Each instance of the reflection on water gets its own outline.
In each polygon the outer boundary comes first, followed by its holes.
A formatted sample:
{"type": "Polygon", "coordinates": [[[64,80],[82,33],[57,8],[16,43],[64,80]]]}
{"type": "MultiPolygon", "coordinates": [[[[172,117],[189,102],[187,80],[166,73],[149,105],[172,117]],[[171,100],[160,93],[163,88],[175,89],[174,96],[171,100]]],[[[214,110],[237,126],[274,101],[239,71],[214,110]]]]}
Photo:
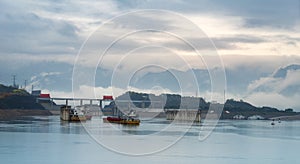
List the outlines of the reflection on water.
{"type": "Polygon", "coordinates": [[[74,122],[70,123],[65,121],[61,121],[58,116],[51,116],[49,117],[26,117],[20,118],[17,120],[6,121],[2,121],[0,124],[0,131],[5,132],[3,131],[10,132],[21,132],[40,133],[52,133],[73,134],[82,134],[87,133],[80,122],[74,122]]]}
{"type": "MultiPolygon", "coordinates": [[[[227,120],[220,120],[216,127],[215,126],[214,132],[225,133],[231,133],[248,136],[256,137],[296,139],[300,139],[300,126],[298,121],[294,121],[278,123],[274,126],[270,126],[270,121],[253,121],[237,120],[233,121],[227,120]]],[[[51,133],[74,134],[87,134],[86,130],[83,125],[79,122],[72,122],[62,121],[56,116],[52,116],[48,117],[27,117],[21,118],[17,120],[5,121],[0,121],[0,132],[19,132],[42,133],[51,133]]],[[[107,126],[107,124],[104,124],[98,120],[92,125],[96,127],[109,128],[114,128],[118,129],[124,133],[122,134],[141,135],[147,135],[159,133],[161,135],[169,136],[170,135],[182,134],[182,131],[164,131],[163,129],[169,125],[172,121],[167,121],[163,119],[155,119],[153,120],[143,121],[140,126],[124,125],[115,124],[111,124],[112,127],[107,126]]],[[[184,136],[198,136],[200,130],[201,124],[196,122],[184,136]]],[[[102,132],[106,130],[102,130],[102,132]]]]}
{"type": "Polygon", "coordinates": [[[96,117],[82,124],[73,122],[72,123],[61,121],[58,116],[51,116],[49,117],[26,117],[16,120],[0,122],[0,155],[1,163],[72,163],[103,163],[114,163],[118,162],[127,163],[229,163],[292,163],[297,159],[300,142],[300,122],[296,121],[276,123],[276,126],[271,126],[269,121],[219,121],[214,131],[208,139],[203,141],[197,140],[201,128],[201,124],[194,124],[180,141],[170,148],[165,151],[151,155],[140,157],[133,157],[117,154],[102,147],[91,138],[84,127],[89,127],[91,131],[102,135],[111,136],[121,135],[128,136],[144,136],[156,134],[161,143],[170,142],[174,136],[181,135],[186,127],[179,123],[174,125],[176,128],[172,130],[165,130],[171,123],[163,119],[157,119],[143,121],[140,126],[125,126],[117,124],[104,124],[101,119],[96,117]],[[74,157],[79,158],[73,162],[74,157]],[[63,153],[65,158],[61,158],[63,153]]]}

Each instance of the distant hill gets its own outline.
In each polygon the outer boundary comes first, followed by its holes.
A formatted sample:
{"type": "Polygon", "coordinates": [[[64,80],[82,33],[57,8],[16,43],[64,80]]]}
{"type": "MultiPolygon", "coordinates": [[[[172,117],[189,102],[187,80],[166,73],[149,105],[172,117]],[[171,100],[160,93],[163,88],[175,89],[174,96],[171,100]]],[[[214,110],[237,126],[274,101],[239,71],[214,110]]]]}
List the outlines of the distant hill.
{"type": "Polygon", "coordinates": [[[27,109],[33,110],[44,109],[44,107],[37,103],[35,97],[30,95],[27,91],[23,89],[19,89],[14,87],[9,86],[5,86],[1,84],[0,85],[0,109],[27,109]]]}
{"type": "Polygon", "coordinates": [[[18,89],[11,86],[7,86],[0,84],[0,94],[5,93],[13,93],[14,91],[14,90],[18,89]]]}
{"type": "Polygon", "coordinates": [[[251,91],[252,92],[258,92],[273,93],[277,93],[281,94],[285,96],[291,96],[298,95],[300,91],[300,85],[299,81],[300,71],[300,65],[294,64],[283,67],[280,67],[270,75],[265,77],[260,78],[260,79],[255,81],[250,85],[251,91]]]}
{"type": "MultiPolygon", "coordinates": [[[[153,105],[148,101],[162,101],[164,104],[163,109],[198,109],[202,111],[203,117],[204,117],[209,109],[211,102],[206,102],[203,98],[195,97],[183,97],[179,95],[175,94],[164,94],[157,96],[151,94],[131,92],[127,92],[122,95],[116,98],[116,100],[121,102],[128,101],[126,102],[132,101],[134,106],[138,108],[146,107],[144,108],[152,107],[153,109],[153,105]],[[195,102],[198,103],[199,104],[195,104],[195,102]]],[[[275,108],[271,107],[256,107],[248,103],[241,100],[237,101],[232,99],[228,99],[225,103],[221,117],[223,119],[232,119],[236,115],[242,115],[247,118],[255,115],[259,115],[267,119],[275,117],[296,115],[300,113],[293,112],[293,109],[279,110],[275,108]]],[[[155,108],[161,107],[163,106],[159,105],[154,107],[155,108]]],[[[126,107],[126,103],[125,105],[121,107],[126,107]]],[[[122,105],[121,103],[117,105],[122,105]]]]}
{"type": "Polygon", "coordinates": [[[275,78],[285,78],[287,75],[288,71],[293,71],[300,70],[300,65],[296,64],[291,64],[293,65],[289,65],[285,67],[282,67],[275,71],[272,76],[275,78]]]}

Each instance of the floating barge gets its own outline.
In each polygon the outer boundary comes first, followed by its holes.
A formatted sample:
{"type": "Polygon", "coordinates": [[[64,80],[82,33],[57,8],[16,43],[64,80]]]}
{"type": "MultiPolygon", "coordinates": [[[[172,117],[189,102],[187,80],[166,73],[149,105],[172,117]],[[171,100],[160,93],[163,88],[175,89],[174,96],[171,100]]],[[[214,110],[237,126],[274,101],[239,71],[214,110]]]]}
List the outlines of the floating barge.
{"type": "Polygon", "coordinates": [[[102,103],[101,110],[104,116],[103,117],[103,122],[108,123],[112,123],[130,125],[138,125],[140,124],[140,120],[138,119],[136,114],[134,111],[130,111],[130,113],[126,114],[119,110],[112,96],[103,96],[103,101],[102,103]]]}
{"type": "Polygon", "coordinates": [[[85,115],[79,113],[74,109],[71,108],[71,106],[62,106],[60,110],[60,119],[64,121],[76,121],[74,122],[82,121],[86,121],[87,119],[85,115]]]}

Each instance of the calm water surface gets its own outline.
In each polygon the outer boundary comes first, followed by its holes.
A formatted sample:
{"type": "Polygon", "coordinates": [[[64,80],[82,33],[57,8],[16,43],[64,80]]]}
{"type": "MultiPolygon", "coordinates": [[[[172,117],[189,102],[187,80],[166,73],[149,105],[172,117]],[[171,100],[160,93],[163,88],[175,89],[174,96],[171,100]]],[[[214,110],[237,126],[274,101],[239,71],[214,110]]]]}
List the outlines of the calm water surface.
{"type": "Polygon", "coordinates": [[[198,141],[199,131],[201,136],[201,125],[194,125],[185,133],[187,127],[181,124],[175,125],[175,129],[166,129],[171,124],[163,119],[147,120],[143,121],[139,127],[131,127],[119,125],[113,125],[102,123],[101,119],[96,117],[85,123],[71,123],[61,122],[58,116],[51,116],[49,117],[41,117],[27,118],[11,121],[4,121],[0,122],[0,155],[1,163],[6,164],[23,163],[34,164],[55,164],[60,163],[64,164],[69,163],[75,164],[123,163],[206,163],[212,164],[223,163],[249,163],[253,164],[262,163],[282,164],[289,163],[299,163],[300,137],[300,122],[296,121],[276,123],[276,126],[271,126],[269,121],[220,121],[214,130],[208,138],[202,141],[198,141]],[[170,147],[162,151],[146,155],[135,156],[121,154],[127,151],[135,153],[140,152],[148,152],[153,148],[160,150],[164,149],[166,144],[170,147]],[[178,137],[180,140],[174,144],[172,144],[178,137]]]}

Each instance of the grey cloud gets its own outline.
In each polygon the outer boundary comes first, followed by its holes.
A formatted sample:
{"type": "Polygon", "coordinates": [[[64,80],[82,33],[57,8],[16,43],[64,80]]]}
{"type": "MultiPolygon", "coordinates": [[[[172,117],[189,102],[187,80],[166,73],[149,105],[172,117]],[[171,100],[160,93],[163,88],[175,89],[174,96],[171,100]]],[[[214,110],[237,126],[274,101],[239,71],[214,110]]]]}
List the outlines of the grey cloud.
{"type": "Polygon", "coordinates": [[[245,22],[244,26],[249,28],[258,27],[268,26],[274,28],[285,28],[290,29],[294,28],[295,24],[299,22],[299,10],[300,12],[299,4],[299,0],[281,1],[283,0],[266,0],[262,1],[258,0],[245,0],[241,1],[231,0],[224,1],[220,0],[210,1],[221,9],[223,9],[223,13],[230,15],[237,16],[241,16],[245,22]]]}
{"type": "MultiPolygon", "coordinates": [[[[299,19],[299,0],[284,1],[280,0],[266,0],[262,1],[254,0],[248,0],[238,1],[234,0],[174,1],[170,2],[152,1],[63,1],[65,0],[47,1],[22,0],[17,2],[13,1],[0,1],[0,42],[1,54],[11,55],[20,54],[30,54],[27,58],[35,58],[32,56],[38,56],[42,58],[50,55],[62,55],[50,61],[44,60],[36,63],[28,60],[24,61],[8,61],[1,57],[0,64],[1,83],[11,84],[11,74],[16,74],[21,81],[30,77],[39,75],[43,72],[61,72],[61,74],[55,74],[48,76],[47,81],[40,76],[34,80],[39,80],[40,87],[54,90],[71,91],[72,64],[57,60],[64,54],[76,54],[81,44],[85,38],[81,38],[82,29],[78,27],[76,23],[77,19],[89,19],[81,22],[85,26],[96,26],[100,24],[105,20],[114,16],[121,12],[130,11],[137,9],[163,9],[181,13],[185,15],[199,16],[207,14],[214,17],[235,17],[240,18],[244,23],[241,28],[245,27],[250,28],[269,27],[273,29],[282,28],[292,30],[299,19]],[[76,19],[72,22],[66,18],[76,19]],[[62,16],[62,18],[58,19],[56,17],[62,16]]],[[[286,80],[280,80],[280,78],[269,77],[270,69],[275,69],[278,65],[289,64],[291,60],[299,62],[299,58],[295,59],[292,57],[278,57],[270,56],[263,58],[250,56],[238,57],[234,56],[229,59],[224,56],[224,63],[227,68],[226,74],[228,78],[228,91],[232,93],[242,94],[246,94],[247,88],[251,82],[261,86],[266,86],[266,88],[262,88],[263,93],[267,93],[278,91],[278,94],[286,95],[291,91],[295,91],[299,93],[299,72],[291,72],[286,80]],[[279,91],[273,89],[280,86],[280,82],[286,83],[279,91]],[[265,76],[267,82],[262,81],[265,76]]],[[[218,49],[236,49],[236,43],[248,43],[253,44],[272,41],[281,41],[287,44],[298,45],[300,38],[286,35],[276,36],[265,36],[232,35],[211,38],[218,49]]],[[[119,29],[128,28],[134,29],[138,26],[145,26],[150,23],[155,27],[160,27],[163,22],[165,25],[165,29],[175,29],[185,23],[176,22],[161,15],[160,16],[146,17],[142,15],[138,15],[131,19],[136,19],[137,24],[130,24],[119,29]]],[[[114,50],[115,53],[124,54],[125,51],[143,45],[141,41],[150,37],[154,37],[158,33],[148,31],[150,35],[139,38],[128,38],[118,45],[114,50]]],[[[192,48],[176,40],[167,40],[165,43],[162,36],[157,43],[172,49],[187,51],[193,51],[192,48]]],[[[111,86],[109,75],[112,70],[100,70],[97,72],[96,85],[103,86],[111,86]]],[[[106,37],[99,38],[94,46],[99,48],[107,43],[107,40],[113,40],[111,33],[118,33],[112,27],[105,30],[106,37]]],[[[212,48],[206,38],[196,38],[201,40],[199,48],[206,49],[212,48]]],[[[200,82],[209,82],[207,77],[202,77],[200,82]]],[[[195,36],[182,36],[190,39],[195,36]]],[[[255,98],[262,99],[263,95],[255,98]]],[[[128,66],[124,65],[124,69],[128,69],[128,66]]],[[[290,100],[296,102],[296,99],[290,100]]]]}
{"type": "Polygon", "coordinates": [[[291,41],[295,42],[299,42],[300,41],[300,37],[296,37],[287,35],[274,35],[273,38],[280,40],[291,41]]]}
{"type": "MultiPolygon", "coordinates": [[[[250,43],[255,44],[257,43],[268,42],[268,40],[261,37],[256,36],[244,35],[232,35],[234,36],[215,37],[210,38],[217,49],[226,49],[230,50],[240,48],[236,46],[235,43],[250,43]]],[[[209,39],[207,38],[200,38],[192,37],[190,38],[195,40],[196,39],[201,41],[197,43],[201,43],[200,48],[205,49],[213,49],[215,48],[211,46],[211,43],[209,39]]],[[[174,48],[175,48],[188,51],[194,51],[192,48],[187,46],[182,43],[174,42],[169,42],[165,44],[174,48]]]]}
{"type": "Polygon", "coordinates": [[[77,47],[78,43],[75,41],[79,39],[77,35],[78,30],[75,26],[64,21],[58,21],[42,18],[33,13],[21,12],[19,14],[3,13],[0,17],[0,33],[2,36],[0,39],[2,44],[0,46],[2,53],[20,53],[39,54],[43,54],[72,53],[74,52],[66,47],[77,47]]]}
{"type": "Polygon", "coordinates": [[[223,42],[238,43],[257,43],[266,42],[267,40],[262,37],[255,36],[251,35],[235,35],[237,36],[232,36],[226,37],[228,36],[216,38],[211,38],[214,40],[223,42]]]}
{"type": "Polygon", "coordinates": [[[126,8],[137,9],[154,9],[152,8],[170,10],[182,13],[199,14],[208,13],[215,15],[230,16],[235,16],[242,17],[244,21],[243,27],[254,28],[268,26],[274,28],[281,28],[292,29],[299,21],[300,14],[299,0],[291,0],[287,1],[277,0],[245,0],[241,1],[231,0],[205,0],[201,1],[197,0],[180,1],[176,1],[171,3],[161,3],[161,1],[155,0],[148,1],[130,1],[130,3],[126,3],[118,0],[119,6],[126,6],[126,8]]]}
{"type": "MultiPolygon", "coordinates": [[[[230,42],[222,41],[221,39],[217,39],[211,38],[212,42],[207,38],[198,38],[192,37],[191,40],[195,40],[198,44],[199,42],[198,48],[202,50],[214,50],[215,48],[215,47],[211,45],[213,44],[215,45],[217,49],[235,49],[236,47],[230,42]]],[[[182,41],[183,42],[168,41],[167,43],[163,44],[163,45],[172,49],[174,49],[184,51],[193,52],[195,51],[192,45],[188,45],[188,44],[182,41]]]]}
{"type": "Polygon", "coordinates": [[[108,1],[68,1],[61,0],[53,1],[49,0],[43,1],[27,0],[22,0],[17,2],[11,1],[0,1],[0,8],[1,12],[0,19],[0,32],[1,36],[0,40],[2,44],[0,46],[2,54],[34,54],[38,55],[49,54],[53,55],[60,54],[77,54],[78,51],[85,38],[82,37],[83,30],[87,30],[78,27],[79,25],[88,26],[92,24],[97,25],[104,19],[108,18],[116,12],[116,7],[114,2],[108,1]],[[87,18],[89,22],[77,22],[81,19],[85,20],[87,18]]]}
{"type": "Polygon", "coordinates": [[[293,41],[289,41],[284,43],[288,44],[286,45],[290,45],[297,46],[297,43],[293,41]]]}
{"type": "Polygon", "coordinates": [[[245,18],[244,21],[245,21],[243,25],[244,27],[249,28],[269,27],[274,28],[285,29],[289,29],[289,30],[293,29],[296,24],[297,24],[297,20],[296,18],[292,19],[292,20],[287,17],[288,18],[279,18],[282,20],[279,20],[275,18],[245,18]]]}

